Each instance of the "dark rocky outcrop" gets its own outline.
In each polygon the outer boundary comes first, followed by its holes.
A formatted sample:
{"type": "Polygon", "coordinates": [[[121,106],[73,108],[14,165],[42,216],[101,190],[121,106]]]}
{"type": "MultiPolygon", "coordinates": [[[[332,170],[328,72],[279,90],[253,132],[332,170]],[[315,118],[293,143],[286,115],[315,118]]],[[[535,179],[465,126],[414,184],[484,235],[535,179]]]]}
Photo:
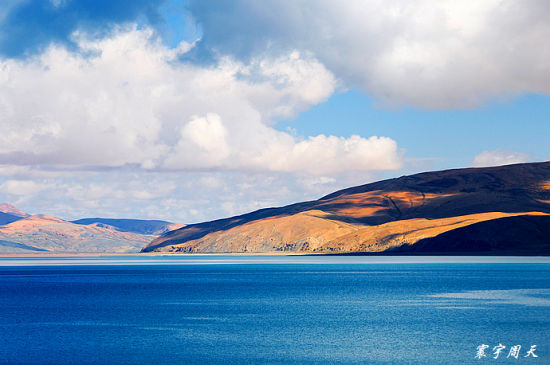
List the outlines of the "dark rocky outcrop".
{"type": "Polygon", "coordinates": [[[485,221],[448,231],[434,237],[419,240],[413,245],[408,245],[397,248],[391,251],[407,253],[453,253],[462,254],[466,253],[477,254],[538,255],[550,255],[550,216],[539,216],[523,215],[519,216],[502,218],[485,221]]]}

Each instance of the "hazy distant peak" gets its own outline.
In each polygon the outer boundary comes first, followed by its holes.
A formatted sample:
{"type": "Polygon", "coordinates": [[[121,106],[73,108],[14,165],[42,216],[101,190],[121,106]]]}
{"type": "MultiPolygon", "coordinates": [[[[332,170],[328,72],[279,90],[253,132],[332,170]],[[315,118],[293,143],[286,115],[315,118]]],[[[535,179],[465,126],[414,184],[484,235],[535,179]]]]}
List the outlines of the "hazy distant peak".
{"type": "Polygon", "coordinates": [[[2,203],[4,204],[0,204],[0,212],[7,213],[16,216],[23,217],[27,217],[30,215],[25,212],[22,211],[16,207],[8,203],[2,203]]]}
{"type": "Polygon", "coordinates": [[[63,220],[62,219],[47,215],[43,214],[37,214],[35,215],[29,216],[25,219],[29,221],[31,220],[36,221],[49,221],[58,223],[67,222],[63,220]]]}
{"type": "Polygon", "coordinates": [[[72,221],[72,223],[81,225],[99,225],[103,227],[107,226],[115,229],[121,232],[131,232],[143,234],[161,235],[169,231],[183,227],[184,225],[160,220],[121,219],[115,218],[86,218],[72,221]]]}

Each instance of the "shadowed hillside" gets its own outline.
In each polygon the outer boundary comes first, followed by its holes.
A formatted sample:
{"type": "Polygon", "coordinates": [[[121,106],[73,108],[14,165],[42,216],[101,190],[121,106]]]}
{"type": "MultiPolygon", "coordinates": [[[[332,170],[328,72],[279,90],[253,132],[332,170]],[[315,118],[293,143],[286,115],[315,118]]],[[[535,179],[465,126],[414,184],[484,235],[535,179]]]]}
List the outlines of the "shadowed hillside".
{"type": "Polygon", "coordinates": [[[158,220],[149,220],[127,219],[96,218],[95,218],[86,218],[72,221],[72,223],[81,225],[101,224],[113,227],[119,231],[153,235],[159,235],[175,229],[181,228],[184,225],[158,220]]]}
{"type": "Polygon", "coordinates": [[[530,254],[535,253],[546,255],[550,255],[550,216],[541,216],[523,215],[521,216],[509,217],[480,222],[443,233],[434,237],[420,240],[413,245],[398,247],[395,252],[424,252],[473,253],[488,253],[530,254]]]}
{"type": "Polygon", "coordinates": [[[27,245],[20,243],[1,240],[0,241],[0,253],[4,253],[9,252],[9,253],[22,252],[30,252],[34,251],[36,252],[47,251],[47,250],[27,245]]]}
{"type": "Polygon", "coordinates": [[[378,252],[415,244],[420,240],[437,236],[476,223],[514,216],[538,216],[550,214],[550,162],[544,162],[485,168],[471,168],[422,173],[349,188],[328,195],[318,200],[294,204],[285,207],[264,209],[235,217],[191,225],[167,233],[152,242],[141,251],[199,252],[262,252],[277,251],[302,252],[378,252]]]}
{"type": "Polygon", "coordinates": [[[22,219],[22,217],[6,213],[0,212],[0,225],[4,225],[22,219]]]}

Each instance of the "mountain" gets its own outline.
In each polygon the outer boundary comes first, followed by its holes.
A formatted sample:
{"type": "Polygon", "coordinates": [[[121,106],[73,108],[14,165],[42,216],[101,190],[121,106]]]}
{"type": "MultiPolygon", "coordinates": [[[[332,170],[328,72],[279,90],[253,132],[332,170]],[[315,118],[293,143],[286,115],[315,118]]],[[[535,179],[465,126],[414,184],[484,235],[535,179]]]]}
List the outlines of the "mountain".
{"type": "Polygon", "coordinates": [[[105,225],[113,227],[119,231],[124,232],[129,232],[152,235],[160,235],[169,231],[180,228],[184,225],[158,220],[149,220],[127,219],[96,218],[95,218],[86,218],[72,221],[72,223],[81,225],[88,225],[92,224],[105,225]]]}
{"type": "Polygon", "coordinates": [[[171,230],[178,229],[184,225],[158,220],[117,219],[105,218],[85,218],[70,222],[50,216],[40,214],[31,216],[8,203],[0,204],[0,252],[29,252],[36,251],[73,252],[138,252],[141,248],[159,235],[171,230]]]}
{"type": "Polygon", "coordinates": [[[14,216],[15,216],[23,218],[30,216],[30,215],[24,212],[12,205],[7,203],[2,203],[4,204],[0,204],[0,212],[10,214],[14,216]]]}
{"type": "Polygon", "coordinates": [[[47,251],[47,250],[27,245],[20,243],[1,240],[0,241],[0,253],[4,253],[9,252],[9,253],[20,252],[41,251],[47,251]]]}
{"type": "Polygon", "coordinates": [[[264,209],[234,217],[190,225],[160,236],[144,248],[142,252],[263,252],[281,251],[301,253],[338,253],[375,252],[430,253],[469,252],[496,254],[500,252],[523,254],[550,254],[550,236],[545,233],[550,213],[550,162],[543,162],[484,168],[471,168],[429,172],[371,183],[338,191],[314,201],[298,203],[283,207],[264,209]]]}
{"type": "Polygon", "coordinates": [[[14,206],[10,204],[6,203],[2,203],[0,206],[0,225],[3,225],[11,223],[29,216],[28,214],[20,210],[14,206]]]}
{"type": "Polygon", "coordinates": [[[0,225],[8,224],[9,223],[22,219],[22,217],[6,213],[0,212],[0,225]]]}
{"type": "Polygon", "coordinates": [[[520,215],[484,221],[448,231],[433,237],[420,240],[413,245],[402,247],[401,252],[468,252],[472,253],[481,252],[497,252],[503,254],[513,254],[518,252],[518,246],[527,252],[548,254],[548,249],[550,234],[550,216],[542,215],[520,215]]]}
{"type": "Polygon", "coordinates": [[[34,215],[0,226],[0,252],[9,252],[49,251],[62,252],[135,252],[157,236],[126,232],[121,232],[114,227],[98,223],[86,225],[76,224],[57,218],[45,215],[34,215]]]}

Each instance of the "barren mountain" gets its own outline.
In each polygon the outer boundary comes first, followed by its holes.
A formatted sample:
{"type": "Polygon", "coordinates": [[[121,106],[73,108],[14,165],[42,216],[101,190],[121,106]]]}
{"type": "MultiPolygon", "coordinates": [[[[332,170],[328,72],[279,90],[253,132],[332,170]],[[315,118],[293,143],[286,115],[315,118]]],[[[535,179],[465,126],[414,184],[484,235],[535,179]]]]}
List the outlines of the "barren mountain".
{"type": "Polygon", "coordinates": [[[418,252],[472,252],[493,254],[501,252],[524,254],[550,254],[550,238],[545,232],[544,224],[548,224],[550,212],[550,162],[543,162],[484,168],[471,168],[422,173],[344,189],[316,200],[277,208],[269,208],[238,216],[188,226],[169,232],[154,240],[141,251],[192,252],[261,252],[284,251],[300,253],[335,253],[413,251],[418,252]],[[490,235],[504,224],[516,227],[507,231],[513,238],[500,234],[490,235]],[[442,237],[452,237],[452,244],[446,245],[442,237]],[[474,232],[484,232],[476,239],[474,232]],[[498,243],[504,240],[508,243],[504,245],[498,243]]]}
{"type": "Polygon", "coordinates": [[[12,205],[7,203],[2,203],[4,204],[0,204],[0,212],[5,213],[24,218],[30,216],[28,213],[22,211],[16,207],[12,205]]]}
{"type": "Polygon", "coordinates": [[[121,232],[113,227],[102,224],[79,225],[53,217],[44,215],[35,215],[15,221],[0,227],[0,251],[6,252],[37,251],[44,250],[62,252],[135,252],[156,236],[139,234],[130,232],[121,232]]]}
{"type": "Polygon", "coordinates": [[[86,218],[72,221],[72,223],[83,225],[88,225],[92,224],[105,225],[113,227],[119,231],[124,232],[129,232],[152,235],[160,235],[172,230],[174,230],[183,227],[183,225],[159,220],[149,220],[127,219],[99,218],[86,218]]]}

